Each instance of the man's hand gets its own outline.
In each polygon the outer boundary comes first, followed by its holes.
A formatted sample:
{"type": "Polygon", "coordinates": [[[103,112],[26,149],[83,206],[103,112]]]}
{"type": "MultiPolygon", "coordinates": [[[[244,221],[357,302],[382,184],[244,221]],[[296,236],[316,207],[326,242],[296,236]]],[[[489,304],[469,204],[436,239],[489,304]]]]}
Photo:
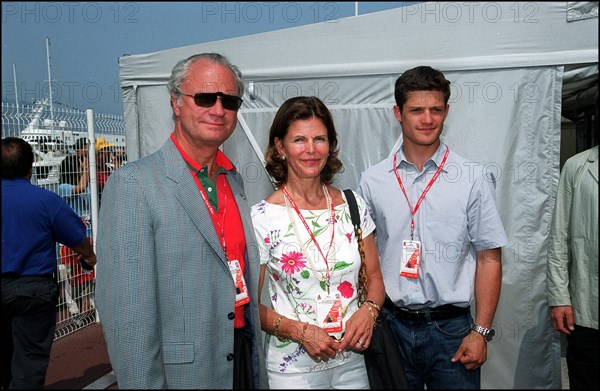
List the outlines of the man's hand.
{"type": "Polygon", "coordinates": [[[451,360],[454,363],[460,361],[467,370],[474,370],[480,368],[485,362],[487,358],[487,344],[481,334],[471,331],[471,333],[464,338],[461,344],[451,360]]]}
{"type": "Polygon", "coordinates": [[[550,314],[553,321],[553,325],[554,329],[565,334],[570,335],[574,328],[574,317],[573,310],[572,306],[552,306],[550,314]]]}

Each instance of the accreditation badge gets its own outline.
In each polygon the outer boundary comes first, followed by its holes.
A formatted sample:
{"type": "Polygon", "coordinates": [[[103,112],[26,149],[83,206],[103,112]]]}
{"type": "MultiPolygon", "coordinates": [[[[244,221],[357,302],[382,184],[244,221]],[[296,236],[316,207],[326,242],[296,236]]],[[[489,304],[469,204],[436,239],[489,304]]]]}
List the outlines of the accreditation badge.
{"type": "Polygon", "coordinates": [[[418,278],[418,274],[420,262],[421,246],[421,242],[412,240],[404,240],[402,243],[402,255],[400,271],[400,275],[405,277],[412,278],[418,278]]]}
{"type": "Polygon", "coordinates": [[[230,270],[232,277],[235,282],[236,294],[236,299],[235,306],[238,307],[243,305],[249,302],[250,298],[248,294],[247,286],[242,272],[241,266],[238,260],[232,260],[228,262],[230,270]]]}
{"type": "Polygon", "coordinates": [[[342,314],[342,302],[340,293],[337,293],[333,295],[320,294],[316,296],[317,318],[318,326],[325,330],[327,333],[331,334],[340,333],[343,329],[342,314]]]}

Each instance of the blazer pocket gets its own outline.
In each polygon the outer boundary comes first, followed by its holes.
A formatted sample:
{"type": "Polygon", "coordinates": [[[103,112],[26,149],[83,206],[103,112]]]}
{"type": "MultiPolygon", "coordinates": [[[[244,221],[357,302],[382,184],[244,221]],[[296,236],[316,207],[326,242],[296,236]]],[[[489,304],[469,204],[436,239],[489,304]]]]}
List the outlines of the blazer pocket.
{"type": "Polygon", "coordinates": [[[163,357],[163,364],[190,363],[194,361],[194,343],[166,343],[162,345],[163,357]]]}

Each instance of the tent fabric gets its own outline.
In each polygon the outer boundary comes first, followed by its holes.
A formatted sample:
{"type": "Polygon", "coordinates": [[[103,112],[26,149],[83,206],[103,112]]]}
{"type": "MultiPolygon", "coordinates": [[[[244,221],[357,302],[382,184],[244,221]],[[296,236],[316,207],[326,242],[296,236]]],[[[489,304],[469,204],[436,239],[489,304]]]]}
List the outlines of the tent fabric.
{"type": "MultiPolygon", "coordinates": [[[[561,109],[570,101],[563,98],[563,89],[576,98],[583,87],[598,79],[598,16],[567,21],[567,2],[530,3],[446,2],[424,3],[376,13],[261,34],[120,58],[120,76],[123,93],[129,159],[134,160],[156,151],[174,129],[166,84],[176,62],[193,54],[212,51],[222,53],[241,69],[247,86],[236,131],[222,147],[243,176],[249,203],[256,203],[275,189],[264,169],[262,153],[266,148],[270,125],[279,106],[289,97],[314,94],[323,100],[334,116],[344,170],[333,183],[340,188],[356,188],[362,171],[385,158],[400,146],[401,128],[392,115],[394,82],[401,72],[418,65],[430,65],[443,71],[452,84],[450,110],[442,138],[453,150],[495,174],[497,201],[510,244],[503,249],[503,280],[501,296],[495,319],[496,339],[489,343],[488,360],[482,370],[482,388],[561,388],[560,337],[551,327],[545,292],[545,273],[547,240],[559,175],[561,109]]],[[[569,4],[571,15],[579,8],[593,16],[593,2],[569,4]]],[[[452,180],[452,175],[472,175],[468,167],[455,167],[445,180],[452,180]]]]}

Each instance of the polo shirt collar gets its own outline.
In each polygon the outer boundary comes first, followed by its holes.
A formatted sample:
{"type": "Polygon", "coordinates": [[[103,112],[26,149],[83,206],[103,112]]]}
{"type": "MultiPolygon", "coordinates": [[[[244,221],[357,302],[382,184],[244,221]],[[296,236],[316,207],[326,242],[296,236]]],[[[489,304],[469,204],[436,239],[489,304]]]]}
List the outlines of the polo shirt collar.
{"type": "MultiPolygon", "coordinates": [[[[215,160],[217,167],[217,173],[226,172],[232,172],[236,171],[236,169],[232,162],[228,159],[226,155],[219,149],[216,155],[215,160]]],[[[187,163],[188,167],[198,174],[203,167],[197,162],[192,159],[181,147],[174,136],[174,131],[170,137],[172,141],[186,163],[187,163]]]]}

